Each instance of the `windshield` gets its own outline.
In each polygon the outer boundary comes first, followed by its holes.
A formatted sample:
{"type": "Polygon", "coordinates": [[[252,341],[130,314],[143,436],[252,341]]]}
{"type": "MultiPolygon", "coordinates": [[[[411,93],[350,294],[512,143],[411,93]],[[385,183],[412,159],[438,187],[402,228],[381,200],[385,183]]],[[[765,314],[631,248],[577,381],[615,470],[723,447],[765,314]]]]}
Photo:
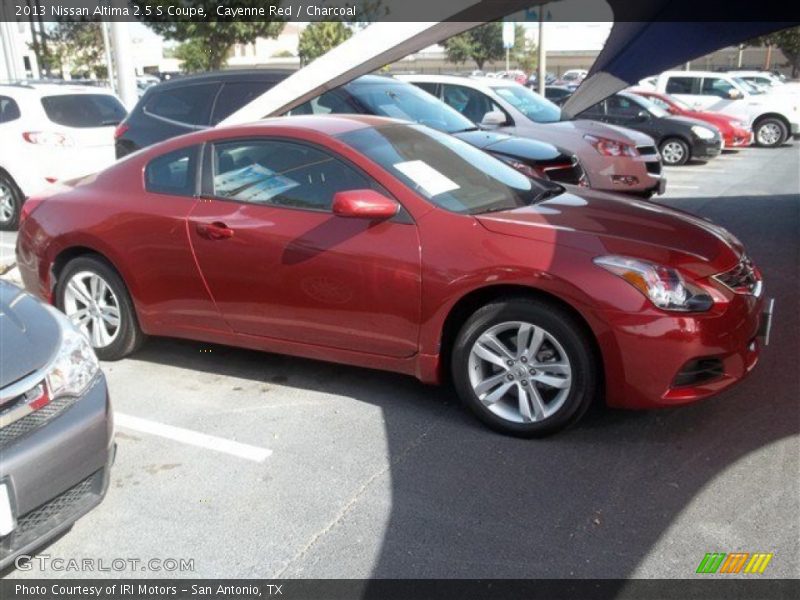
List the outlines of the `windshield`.
{"type": "Polygon", "coordinates": [[[674,105],[680,109],[684,111],[693,111],[692,107],[687,103],[673,95],[669,95],[669,101],[674,105]]]}
{"type": "Polygon", "coordinates": [[[645,97],[637,96],[634,101],[631,97],[634,102],[645,109],[649,112],[655,117],[660,118],[669,116],[669,112],[660,106],[645,97]]]}
{"type": "Polygon", "coordinates": [[[741,89],[745,90],[749,94],[753,95],[764,94],[763,90],[758,87],[739,77],[734,77],[733,80],[739,85],[741,89]]]}
{"type": "Polygon", "coordinates": [[[340,140],[364,154],[436,206],[455,213],[474,214],[512,209],[533,203],[547,188],[517,171],[503,162],[458,139],[423,126],[394,124],[372,128],[359,129],[337,136],[340,140]]]}
{"type": "Polygon", "coordinates": [[[88,128],[118,125],[126,117],[126,110],[116,97],[106,94],[82,94],[66,94],[42,97],[41,102],[49,120],[57,124],[69,127],[82,128],[88,128]]]}
{"type": "Polygon", "coordinates": [[[361,103],[370,113],[420,123],[441,131],[452,133],[476,129],[475,125],[457,111],[428,93],[411,84],[390,81],[385,83],[360,83],[346,87],[347,91],[361,103]]]}
{"type": "Polygon", "coordinates": [[[561,115],[561,111],[558,106],[528,89],[522,86],[516,85],[517,86],[492,87],[495,94],[513,106],[531,120],[540,123],[551,123],[560,121],[561,115]]]}

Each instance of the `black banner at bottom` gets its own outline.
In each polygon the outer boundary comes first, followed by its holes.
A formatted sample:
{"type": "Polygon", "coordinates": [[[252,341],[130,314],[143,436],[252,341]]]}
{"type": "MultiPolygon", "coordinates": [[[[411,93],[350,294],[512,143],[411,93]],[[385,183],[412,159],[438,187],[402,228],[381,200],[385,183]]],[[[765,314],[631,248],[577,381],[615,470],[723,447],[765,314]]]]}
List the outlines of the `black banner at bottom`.
{"type": "Polygon", "coordinates": [[[5,600],[57,599],[62,600],[126,600],[145,598],[152,600],[179,600],[192,599],[215,600],[249,600],[259,598],[278,598],[288,600],[349,600],[353,599],[400,600],[456,599],[481,600],[523,599],[528,600],[603,600],[607,599],[632,600],[753,600],[797,600],[800,596],[800,579],[721,578],[644,580],[583,579],[575,580],[351,580],[303,580],[295,579],[273,580],[224,580],[220,579],[124,580],[102,579],[88,580],[0,580],[0,599],[5,600]]]}

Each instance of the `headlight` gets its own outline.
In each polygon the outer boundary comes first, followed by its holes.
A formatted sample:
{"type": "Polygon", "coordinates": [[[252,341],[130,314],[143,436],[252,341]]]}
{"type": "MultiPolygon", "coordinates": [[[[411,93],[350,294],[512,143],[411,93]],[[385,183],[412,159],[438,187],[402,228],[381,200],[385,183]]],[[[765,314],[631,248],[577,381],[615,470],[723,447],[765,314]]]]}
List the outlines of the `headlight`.
{"type": "Polygon", "coordinates": [[[612,255],[595,258],[594,263],[619,276],[641,292],[658,308],[671,311],[708,311],[713,305],[713,299],[698,288],[686,282],[678,271],[672,268],[642,260],[621,256],[612,255]]]}
{"type": "Polygon", "coordinates": [[[692,126],[691,129],[694,134],[698,137],[705,140],[709,140],[715,138],[715,133],[710,129],[704,127],[698,126],[692,126]]]}
{"type": "Polygon", "coordinates": [[[50,371],[46,377],[51,399],[61,396],[78,396],[85,391],[99,370],[99,363],[94,351],[85,337],[70,325],[65,324],[61,327],[62,337],[60,349],[50,371]]]}
{"type": "Polygon", "coordinates": [[[584,139],[592,145],[597,152],[605,156],[628,156],[633,157],[638,156],[638,152],[635,147],[615,140],[591,135],[585,135],[584,139]]]}

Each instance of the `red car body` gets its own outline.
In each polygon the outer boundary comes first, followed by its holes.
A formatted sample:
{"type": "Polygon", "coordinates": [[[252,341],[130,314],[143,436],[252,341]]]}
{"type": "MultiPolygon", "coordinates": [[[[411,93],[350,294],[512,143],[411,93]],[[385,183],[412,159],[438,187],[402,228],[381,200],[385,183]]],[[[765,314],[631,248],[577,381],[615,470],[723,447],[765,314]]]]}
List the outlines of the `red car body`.
{"type": "Polygon", "coordinates": [[[557,302],[581,320],[602,357],[606,403],[615,407],[646,408],[686,403],[717,393],[744,377],[755,365],[759,351],[758,332],[763,296],[734,292],[713,277],[740,266],[745,253],[740,243],[723,229],[691,215],[646,202],[577,188],[531,206],[480,215],[458,214],[437,207],[335,135],[388,123],[379,117],[286,117],[252,125],[212,129],[176,138],[136,153],[92,178],[49,198],[29,201],[19,233],[17,260],[27,290],[52,303],[60,271],[68,259],[86,253],[98,253],[112,264],[127,285],[142,330],[147,334],[186,338],[405,373],[431,384],[443,381],[448,343],[465,316],[489,299],[512,292],[542,296],[557,302]],[[142,178],[147,162],[170,151],[195,144],[248,137],[291,139],[313,144],[358,167],[376,181],[408,213],[406,221],[349,219],[336,214],[212,199],[147,193],[142,178]],[[629,283],[592,263],[594,257],[607,254],[627,255],[675,267],[715,300],[712,308],[703,314],[661,311],[629,283]],[[719,358],[723,367],[719,375],[699,385],[674,386],[675,377],[689,361],[706,357],[719,358]]]}
{"type": "Polygon", "coordinates": [[[636,89],[631,91],[655,102],[673,115],[684,116],[707,122],[717,127],[722,134],[725,148],[737,148],[751,145],[753,141],[753,134],[752,129],[744,124],[737,118],[720,113],[705,111],[693,110],[687,105],[666,94],[649,90],[640,90],[636,89]]]}

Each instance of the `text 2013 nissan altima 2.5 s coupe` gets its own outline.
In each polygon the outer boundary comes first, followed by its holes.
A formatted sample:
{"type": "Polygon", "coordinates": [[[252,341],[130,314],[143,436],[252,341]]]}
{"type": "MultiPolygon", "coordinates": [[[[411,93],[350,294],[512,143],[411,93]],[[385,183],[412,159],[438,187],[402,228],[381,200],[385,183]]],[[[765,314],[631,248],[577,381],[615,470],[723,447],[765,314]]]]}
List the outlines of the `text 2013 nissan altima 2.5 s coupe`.
{"type": "Polygon", "coordinates": [[[644,202],[533,179],[462,141],[420,125],[367,116],[290,117],[194,133],[152,146],[59,194],[26,202],[17,249],[18,264],[27,288],[63,309],[86,333],[102,359],[117,359],[135,350],[147,334],[189,338],[400,372],[432,384],[451,378],[461,398],[487,424],[503,432],[531,436],[551,432],[576,421],[593,401],[603,398],[611,406],[643,408],[681,404],[717,393],[743,378],[756,364],[761,334],[768,325],[760,275],[737,240],[723,229],[695,217],[644,202]]]}

